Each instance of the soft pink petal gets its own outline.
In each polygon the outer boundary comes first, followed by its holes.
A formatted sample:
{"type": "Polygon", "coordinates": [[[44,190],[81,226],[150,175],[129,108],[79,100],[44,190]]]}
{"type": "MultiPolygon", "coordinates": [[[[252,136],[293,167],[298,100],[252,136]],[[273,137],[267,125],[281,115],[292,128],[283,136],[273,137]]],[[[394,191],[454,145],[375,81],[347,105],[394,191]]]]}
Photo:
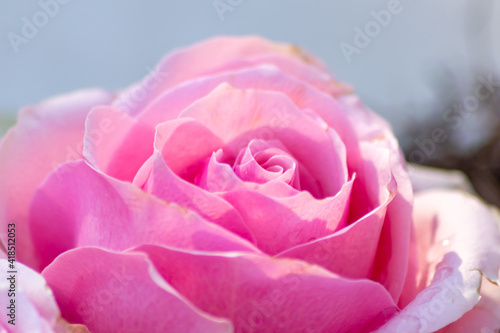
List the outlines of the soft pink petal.
{"type": "MultiPolygon", "coordinates": [[[[274,66],[262,65],[256,67],[220,73],[195,79],[162,94],[159,98],[149,105],[137,119],[152,126],[164,121],[177,118],[181,111],[197,100],[207,95],[218,86],[223,83],[229,83],[237,89],[255,89],[281,92],[286,95],[301,109],[311,109],[327,122],[327,124],[337,132],[349,148],[351,144],[355,145],[355,139],[351,133],[353,125],[349,123],[347,110],[331,96],[317,89],[305,82],[292,77],[274,66]]],[[[286,126],[289,120],[286,114],[282,114],[275,121],[276,126],[286,126]]]]}
{"type": "Polygon", "coordinates": [[[18,260],[32,265],[32,257],[30,241],[28,233],[28,208],[34,192],[48,174],[63,162],[82,158],[83,138],[85,118],[93,106],[111,103],[112,96],[103,90],[84,90],[56,97],[29,108],[22,110],[19,115],[18,124],[9,131],[0,144],[0,223],[1,227],[0,236],[4,242],[6,238],[6,224],[13,222],[17,223],[18,246],[18,260]]]}
{"type": "Polygon", "coordinates": [[[247,147],[243,148],[238,155],[234,163],[233,168],[238,177],[245,181],[263,184],[273,181],[280,182],[288,184],[297,189],[300,189],[300,181],[298,171],[298,163],[290,154],[280,141],[276,140],[265,141],[261,140],[251,140],[247,147]]]}
{"type": "MultiPolygon", "coordinates": [[[[351,214],[350,218],[355,220],[350,226],[306,244],[302,244],[278,254],[282,257],[291,257],[309,261],[322,266],[336,273],[353,278],[369,278],[372,274],[375,259],[381,245],[380,236],[385,224],[388,207],[392,202],[397,194],[397,185],[390,167],[391,151],[385,142],[362,142],[361,147],[361,156],[354,181],[353,192],[356,196],[350,200],[351,214]],[[356,219],[356,216],[367,210],[369,212],[356,219]],[[384,165],[388,168],[379,168],[384,165]],[[355,266],[351,262],[356,262],[355,266]]],[[[392,268],[404,277],[406,266],[392,268]]]]}
{"type": "Polygon", "coordinates": [[[453,323],[438,331],[438,333],[468,333],[472,332],[485,333],[496,333],[500,328],[500,320],[493,315],[488,311],[476,307],[464,314],[460,319],[453,323]]]}
{"type": "Polygon", "coordinates": [[[95,167],[107,174],[118,179],[131,181],[142,164],[153,153],[153,148],[152,144],[147,144],[149,138],[150,128],[137,122],[127,114],[119,110],[109,106],[95,108],[89,113],[86,122],[85,140],[83,154],[88,161],[95,167]],[[116,150],[119,145],[127,149],[120,151],[116,150]]]}
{"type": "MultiPolygon", "coordinates": [[[[196,185],[210,192],[226,192],[238,190],[248,190],[255,191],[273,197],[286,197],[298,194],[301,192],[288,184],[283,182],[278,179],[271,180],[266,183],[259,183],[243,180],[236,174],[234,169],[228,164],[222,162],[224,154],[221,149],[212,154],[211,158],[207,161],[205,166],[202,171],[195,180],[196,185]]],[[[303,169],[302,178],[307,177],[313,179],[312,175],[306,173],[303,169]]],[[[242,178],[254,177],[251,174],[242,178]]]]}
{"type": "Polygon", "coordinates": [[[370,331],[367,328],[376,328],[394,314],[396,308],[390,296],[382,286],[369,280],[350,280],[339,277],[319,267],[298,260],[282,259],[239,253],[189,253],[157,246],[141,246],[134,251],[147,253],[158,271],[170,284],[202,310],[215,316],[229,318],[233,322],[236,332],[262,331],[267,332],[352,332],[370,331]]]}
{"type": "Polygon", "coordinates": [[[92,333],[119,332],[123,333],[150,332],[232,332],[232,326],[227,320],[216,318],[201,312],[166,282],[161,277],[145,255],[137,253],[123,254],[110,252],[95,248],[80,248],[64,253],[45,269],[42,274],[53,291],[64,317],[70,322],[85,324],[92,333]]]}
{"type": "MultiPolygon", "coordinates": [[[[182,111],[197,100],[206,96],[221,83],[230,82],[233,87],[240,89],[257,89],[281,92],[289,96],[299,108],[312,110],[328,123],[339,135],[341,140],[347,148],[347,154],[353,159],[357,154],[357,143],[352,131],[352,125],[347,118],[348,112],[331,96],[318,90],[306,83],[286,74],[274,66],[266,66],[219,73],[204,77],[196,78],[161,94],[155,101],[150,104],[134,119],[135,123],[128,133],[116,130],[103,138],[109,142],[96,146],[97,153],[104,157],[107,161],[99,168],[109,174],[120,174],[121,166],[128,161],[126,170],[132,169],[129,165],[134,166],[134,170],[127,171],[127,177],[121,175],[120,179],[129,178],[150,155],[155,135],[155,127],[160,123],[177,118],[182,111]],[[105,169],[112,161],[116,161],[112,170],[105,169]],[[137,145],[138,141],[142,145],[137,145]]],[[[278,115],[273,124],[278,127],[287,127],[290,120],[288,116],[277,109],[278,115]]],[[[120,128],[126,128],[130,126],[127,119],[120,119],[116,126],[120,128]]]]}
{"type": "Polygon", "coordinates": [[[166,164],[171,170],[182,178],[190,181],[194,181],[194,176],[200,172],[206,160],[217,150],[223,146],[223,141],[201,123],[193,119],[185,118],[165,122],[157,126],[156,130],[155,149],[161,152],[166,164]]]}
{"type": "Polygon", "coordinates": [[[393,178],[390,162],[392,153],[386,142],[382,141],[377,141],[373,142],[360,142],[360,153],[361,157],[356,166],[356,178],[353,189],[353,201],[350,206],[350,214],[349,219],[354,222],[378,208],[387,200],[388,192],[397,190],[396,184],[393,178]]]}
{"type": "Polygon", "coordinates": [[[414,215],[420,262],[419,280],[421,289],[412,302],[379,332],[434,332],[457,320],[469,311],[478,303],[482,293],[481,282],[483,275],[492,281],[497,281],[500,264],[500,236],[495,218],[490,209],[476,199],[462,192],[442,190],[423,192],[416,196],[414,215]]]}
{"type": "MultiPolygon", "coordinates": [[[[342,96],[338,100],[346,111],[360,142],[362,160],[355,160],[359,157],[354,154],[348,158],[349,169],[356,173],[359,183],[354,185],[352,202],[363,203],[371,202],[376,208],[377,196],[377,174],[390,170],[397,187],[396,195],[387,208],[386,218],[381,232],[380,243],[373,267],[372,279],[383,284],[391,294],[396,302],[399,298],[406,281],[406,276],[409,265],[410,251],[411,216],[413,197],[413,192],[403,156],[389,124],[362,104],[356,95],[342,96]],[[387,151],[389,159],[380,160],[380,154],[367,154],[371,147],[378,147],[387,151]],[[372,172],[363,172],[360,167],[366,169],[366,164],[372,161],[372,172]]],[[[368,207],[351,206],[356,208],[358,214],[368,207]]]]}
{"type": "Polygon", "coordinates": [[[291,197],[273,198],[255,191],[243,190],[233,190],[219,195],[232,205],[241,215],[254,236],[257,246],[266,253],[274,255],[294,246],[312,241],[330,234],[343,227],[347,219],[348,209],[352,185],[352,181],[348,181],[342,188],[336,196],[318,200],[305,191],[291,197]]]}
{"type": "Polygon", "coordinates": [[[353,91],[353,89],[347,85],[335,80],[329,73],[315,67],[295,57],[281,54],[265,54],[245,58],[241,58],[226,64],[208,73],[209,74],[228,71],[233,71],[246,68],[253,67],[260,65],[274,65],[282,71],[323,91],[334,96],[344,95],[353,91]]]}
{"type": "Polygon", "coordinates": [[[375,258],[379,244],[379,240],[388,204],[393,200],[394,194],[394,188],[391,192],[387,192],[385,202],[376,209],[371,212],[354,223],[336,232],[307,243],[298,245],[288,249],[277,255],[279,257],[295,258],[319,265],[339,275],[350,278],[370,278],[375,258]]]}
{"type": "Polygon", "coordinates": [[[406,283],[406,277],[409,267],[409,263],[411,251],[410,234],[411,236],[411,219],[413,195],[409,179],[404,170],[404,165],[400,162],[392,163],[392,168],[398,191],[395,197],[389,204],[387,208],[386,217],[382,228],[379,245],[372,273],[372,279],[381,283],[391,294],[395,300],[398,300],[406,283]]]}
{"type": "Polygon", "coordinates": [[[466,191],[472,194],[475,194],[474,189],[464,173],[458,170],[445,170],[414,164],[409,164],[409,175],[411,179],[414,191],[414,192],[418,192],[430,189],[445,189],[443,188],[462,190],[466,191]]]}
{"type": "Polygon", "coordinates": [[[274,53],[292,55],[310,62],[319,67],[319,61],[291,45],[275,43],[256,36],[240,37],[231,37],[218,37],[172,52],[163,59],[152,73],[147,78],[124,93],[114,104],[130,114],[135,115],[141,112],[145,106],[166,91],[190,79],[202,76],[225,64],[234,60],[261,54],[274,53]]]}
{"type": "Polygon", "coordinates": [[[59,254],[70,249],[83,246],[97,246],[118,251],[142,244],[160,244],[189,249],[224,251],[238,250],[243,251],[256,251],[251,245],[233,234],[205,220],[195,213],[177,204],[164,202],[129,183],[119,181],[97,172],[81,161],[64,164],[57,171],[62,178],[53,173],[37,191],[32,202],[30,213],[30,227],[40,268],[45,267],[59,254]]]}
{"type": "Polygon", "coordinates": [[[419,269],[418,246],[416,236],[416,231],[414,225],[412,224],[410,232],[410,244],[409,249],[408,268],[402,292],[398,301],[398,307],[403,308],[407,306],[414,298],[417,293],[418,285],[417,287],[417,282],[419,279],[419,269]]]}
{"type": "Polygon", "coordinates": [[[345,147],[341,140],[335,140],[336,137],[328,133],[328,126],[315,119],[296,107],[291,100],[282,94],[257,90],[241,90],[235,89],[226,84],[222,84],[206,97],[199,100],[183,111],[179,117],[192,117],[201,122],[225,143],[224,152],[234,156],[253,139],[271,140],[275,139],[280,140],[301,166],[316,176],[316,184],[310,184],[309,189],[301,179],[302,189],[307,189],[316,197],[322,198],[336,194],[347,180],[347,168],[345,164],[345,147]],[[284,117],[288,117],[288,123],[285,127],[277,123],[284,117]],[[321,163],[316,162],[321,159],[321,163]]]}

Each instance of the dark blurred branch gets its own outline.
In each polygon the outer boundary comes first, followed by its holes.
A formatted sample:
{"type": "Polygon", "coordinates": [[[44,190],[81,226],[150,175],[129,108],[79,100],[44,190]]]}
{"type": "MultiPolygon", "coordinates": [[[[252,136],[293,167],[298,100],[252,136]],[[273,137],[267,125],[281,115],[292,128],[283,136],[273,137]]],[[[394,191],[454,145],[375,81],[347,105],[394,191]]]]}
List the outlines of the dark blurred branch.
{"type": "MultiPolygon", "coordinates": [[[[445,169],[457,169],[462,171],[468,176],[476,190],[485,200],[500,207],[500,85],[500,76],[495,73],[496,67],[492,44],[492,15],[494,2],[490,0],[479,2],[470,0],[466,9],[465,26],[469,57],[466,68],[452,70],[446,65],[440,67],[441,73],[433,77],[436,104],[432,106],[431,116],[419,125],[410,127],[407,132],[413,140],[405,149],[406,156],[412,162],[445,169]],[[496,89],[484,100],[477,98],[478,78],[493,77],[496,89]],[[463,106],[474,96],[481,102],[475,111],[467,111],[463,106]],[[446,139],[439,142],[433,139],[433,133],[437,128],[446,134],[446,139]],[[456,122],[449,121],[453,116],[456,122]]],[[[478,79],[481,84],[484,80],[478,79]]],[[[483,91],[487,88],[483,85],[483,91]]]]}

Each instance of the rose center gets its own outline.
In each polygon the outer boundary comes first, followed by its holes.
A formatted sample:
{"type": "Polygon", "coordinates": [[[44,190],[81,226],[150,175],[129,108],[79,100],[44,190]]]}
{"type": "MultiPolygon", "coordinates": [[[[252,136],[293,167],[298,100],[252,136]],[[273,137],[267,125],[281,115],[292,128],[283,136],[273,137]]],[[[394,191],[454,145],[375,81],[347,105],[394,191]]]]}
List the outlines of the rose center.
{"type": "Polygon", "coordinates": [[[252,182],[260,184],[264,184],[271,181],[280,181],[288,184],[298,190],[300,190],[300,181],[297,161],[293,158],[281,142],[276,140],[267,141],[259,140],[252,140],[247,146],[240,151],[233,165],[233,169],[236,175],[241,179],[245,181],[252,182]]]}

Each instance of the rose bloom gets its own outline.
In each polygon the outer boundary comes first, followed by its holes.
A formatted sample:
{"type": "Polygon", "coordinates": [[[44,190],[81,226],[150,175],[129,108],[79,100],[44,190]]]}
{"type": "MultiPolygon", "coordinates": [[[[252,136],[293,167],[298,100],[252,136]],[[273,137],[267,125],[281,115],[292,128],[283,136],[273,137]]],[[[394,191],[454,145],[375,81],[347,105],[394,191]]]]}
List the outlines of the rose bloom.
{"type": "Polygon", "coordinates": [[[415,187],[423,190],[414,193],[405,163],[389,125],[360,102],[352,89],[333,78],[319,60],[291,45],[273,43],[258,37],[219,37],[170,53],[144,80],[117,94],[96,89],[73,92],[21,110],[17,124],[4,136],[0,148],[0,206],[1,238],[4,245],[2,272],[8,271],[10,254],[8,224],[15,224],[16,288],[15,326],[9,322],[9,281],[1,278],[2,329],[8,332],[398,332],[497,332],[500,327],[500,288],[493,284],[498,280],[500,257],[498,214],[465,191],[433,188],[433,179],[446,188],[446,176],[430,177],[433,171],[415,171],[415,187]]]}

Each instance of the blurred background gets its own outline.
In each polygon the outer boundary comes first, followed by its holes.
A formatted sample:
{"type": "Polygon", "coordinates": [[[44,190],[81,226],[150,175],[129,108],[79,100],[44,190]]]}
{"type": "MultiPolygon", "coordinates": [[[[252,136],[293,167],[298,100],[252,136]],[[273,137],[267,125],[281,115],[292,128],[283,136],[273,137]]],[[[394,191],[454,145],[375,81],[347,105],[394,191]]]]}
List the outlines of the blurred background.
{"type": "Polygon", "coordinates": [[[464,170],[473,182],[478,192],[489,201],[500,205],[500,4],[492,0],[475,1],[469,0],[397,0],[345,1],[317,0],[313,2],[302,0],[215,0],[125,1],[67,0],[13,1],[3,0],[0,5],[0,137],[15,120],[15,115],[20,107],[38,102],[49,96],[85,87],[97,86],[112,90],[122,88],[144,77],[163,55],[174,48],[187,45],[215,35],[235,35],[258,34],[274,40],[294,43],[322,58],[337,78],[352,85],[366,104],[391,122],[409,161],[416,163],[464,170]]]}

